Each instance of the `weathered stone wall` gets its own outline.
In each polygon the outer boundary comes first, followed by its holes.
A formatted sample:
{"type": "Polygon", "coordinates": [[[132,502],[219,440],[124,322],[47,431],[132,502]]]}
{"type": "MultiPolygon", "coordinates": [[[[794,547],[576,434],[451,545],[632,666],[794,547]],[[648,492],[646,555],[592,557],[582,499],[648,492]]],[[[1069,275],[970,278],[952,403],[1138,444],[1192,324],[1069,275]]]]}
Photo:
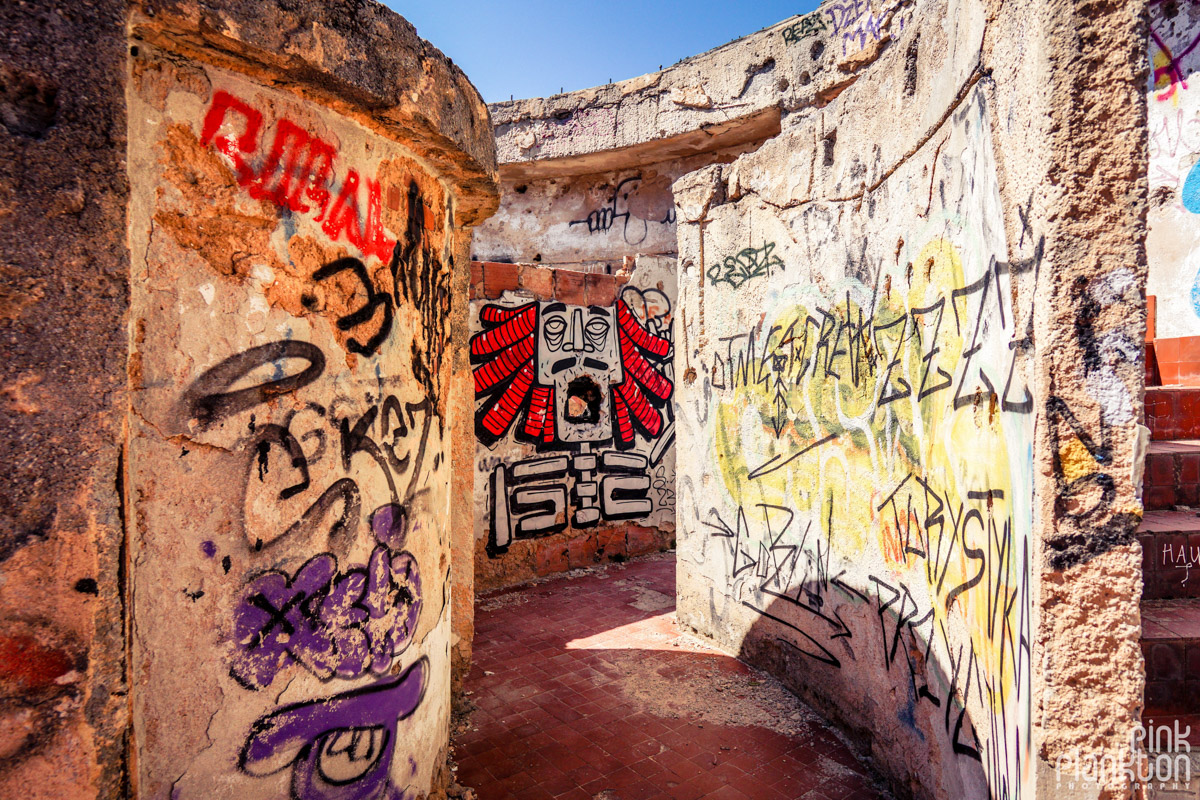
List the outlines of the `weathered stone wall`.
{"type": "Polygon", "coordinates": [[[125,224],[124,3],[38,2],[0,5],[0,352],[0,658],[0,797],[42,798],[115,797],[122,796],[127,694],[124,659],[121,441],[123,437],[128,271],[125,224]]]}
{"type": "Polygon", "coordinates": [[[598,174],[568,175],[546,178],[528,178],[516,167],[502,167],[502,203],[499,211],[476,231],[472,247],[475,260],[516,263],[540,263],[584,271],[613,273],[620,269],[625,258],[640,255],[674,255],[676,250],[676,230],[672,183],[686,173],[715,162],[729,162],[746,147],[654,164],[624,167],[598,174]]]}
{"type": "Polygon", "coordinates": [[[469,654],[473,529],[470,495],[470,386],[452,370],[465,357],[470,230],[497,205],[494,147],[486,108],[466,78],[398,16],[371,2],[275,5],[231,2],[170,2],[141,7],[23,9],[0,67],[4,194],[42,222],[0,213],[0,222],[29,243],[6,251],[4,317],[14,336],[5,395],[14,404],[12,441],[46,441],[43,463],[15,457],[16,474],[5,476],[2,659],[4,796],[206,798],[425,797],[444,787],[453,645],[460,666],[469,654]],[[73,374],[72,392],[45,393],[73,374]],[[51,338],[30,335],[39,324],[55,331],[51,338]]]}
{"type": "Polygon", "coordinates": [[[1149,111],[1149,180],[1150,202],[1147,246],[1150,268],[1146,293],[1157,297],[1157,337],[1166,339],[1200,335],[1200,243],[1195,220],[1200,211],[1200,170],[1195,169],[1200,151],[1200,90],[1193,77],[1200,65],[1200,54],[1195,46],[1200,32],[1200,5],[1193,2],[1150,2],[1149,7],[1149,55],[1152,71],[1151,82],[1145,93],[1149,111]]]}
{"type": "Polygon", "coordinates": [[[612,275],[530,265],[479,263],[473,265],[470,350],[476,395],[475,554],[477,591],[610,560],[616,560],[673,547],[675,522],[674,375],[672,362],[675,259],[644,256],[630,260],[630,272],[612,275]]]}
{"type": "Polygon", "coordinates": [[[1142,387],[1145,184],[1137,165],[1145,150],[1138,4],[1009,3],[933,0],[887,8],[831,3],[795,24],[834,51],[845,27],[873,29],[875,43],[841,52],[813,82],[839,81],[835,96],[784,117],[782,134],[728,166],[710,166],[676,183],[680,269],[677,340],[679,611],[681,620],[774,672],[856,736],[902,795],[922,797],[1051,796],[1054,762],[1072,749],[1120,758],[1140,709],[1138,491],[1136,446],[1142,387]]]}
{"type": "MultiPolygon", "coordinates": [[[[727,164],[779,133],[782,114],[828,103],[853,80],[846,75],[907,23],[911,8],[897,1],[872,9],[862,0],[830,5],[822,14],[793,18],[650,75],[551,97],[491,104],[503,183],[498,213],[479,228],[472,244],[473,258],[489,263],[481,278],[486,298],[519,286],[533,293],[513,297],[499,305],[521,305],[534,297],[582,305],[586,301],[562,296],[584,281],[566,272],[573,269],[600,280],[621,272],[628,262],[663,264],[646,285],[635,271],[632,286],[659,285],[667,304],[674,304],[677,227],[672,185],[680,176],[713,164],[727,164]],[[539,272],[537,264],[558,268],[539,272]]],[[[524,488],[513,484],[511,470],[536,457],[542,468],[557,470],[560,462],[546,457],[579,449],[578,443],[560,441],[532,445],[528,419],[541,391],[512,376],[520,367],[506,361],[503,377],[481,387],[476,366],[477,417],[482,421],[496,402],[503,406],[511,384],[520,387],[502,434],[480,428],[476,464],[477,533],[477,586],[503,584],[645,549],[643,544],[666,544],[673,527],[673,428],[640,428],[636,412],[631,416],[637,452],[649,459],[623,468],[647,477],[654,488],[647,497],[630,497],[652,510],[621,515],[638,523],[599,533],[584,531],[612,519],[575,521],[575,505],[594,502],[575,498],[574,480],[581,478],[585,492],[594,490],[587,469],[573,466],[571,479],[554,474],[524,488]],[[502,473],[506,493],[521,492],[527,501],[502,514],[508,525],[529,527],[509,544],[497,544],[494,480],[502,473]]],[[[522,328],[520,337],[534,343],[534,360],[542,360],[547,342],[522,328]]],[[[663,404],[667,420],[674,418],[669,398],[647,393],[648,406],[663,404]]],[[[482,366],[509,351],[474,355],[482,366]]],[[[619,411],[606,405],[601,413],[611,416],[619,411]]],[[[615,308],[607,296],[599,305],[615,308]]],[[[611,438],[618,450],[626,443],[611,438]]]]}

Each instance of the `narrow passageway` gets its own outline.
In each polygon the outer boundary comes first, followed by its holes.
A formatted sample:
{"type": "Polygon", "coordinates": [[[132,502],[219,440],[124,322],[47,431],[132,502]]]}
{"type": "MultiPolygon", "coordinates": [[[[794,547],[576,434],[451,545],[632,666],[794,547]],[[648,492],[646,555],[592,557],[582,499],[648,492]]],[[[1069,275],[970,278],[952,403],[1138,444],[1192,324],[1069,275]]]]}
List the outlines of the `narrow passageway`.
{"type": "Polygon", "coordinates": [[[480,799],[646,800],[650,798],[745,800],[834,800],[887,797],[865,768],[816,714],[767,676],[681,632],[675,621],[675,554],[669,553],[481,596],[477,603],[474,665],[465,688],[476,707],[467,729],[455,738],[459,782],[476,790],[480,799]]]}

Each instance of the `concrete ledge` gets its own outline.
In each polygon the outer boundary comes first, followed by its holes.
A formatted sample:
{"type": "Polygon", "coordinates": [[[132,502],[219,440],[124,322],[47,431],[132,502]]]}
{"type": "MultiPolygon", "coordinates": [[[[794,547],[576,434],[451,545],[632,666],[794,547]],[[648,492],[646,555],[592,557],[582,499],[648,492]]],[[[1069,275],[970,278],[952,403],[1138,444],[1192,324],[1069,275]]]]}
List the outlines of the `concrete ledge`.
{"type": "Polygon", "coordinates": [[[497,206],[495,146],[486,105],[461,70],[434,47],[418,36],[415,28],[400,16],[371,0],[347,0],[337,3],[304,2],[291,9],[243,0],[175,0],[162,4],[147,4],[131,13],[130,35],[195,58],[201,52],[207,62],[248,73],[264,82],[318,99],[335,111],[417,149],[441,177],[461,187],[464,200],[457,210],[458,223],[469,226],[492,214],[497,206]]]}

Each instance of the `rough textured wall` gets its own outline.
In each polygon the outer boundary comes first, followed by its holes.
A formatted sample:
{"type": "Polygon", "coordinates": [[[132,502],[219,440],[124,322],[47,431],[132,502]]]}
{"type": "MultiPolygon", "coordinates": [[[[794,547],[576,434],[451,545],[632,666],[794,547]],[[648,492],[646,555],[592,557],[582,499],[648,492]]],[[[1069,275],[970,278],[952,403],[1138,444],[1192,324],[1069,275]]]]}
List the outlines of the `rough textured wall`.
{"type": "Polygon", "coordinates": [[[1196,46],[1200,31],[1200,4],[1193,2],[1149,2],[1149,56],[1153,73],[1145,93],[1149,111],[1149,179],[1150,205],[1147,250],[1151,267],[1146,291],[1157,298],[1157,337],[1170,338],[1200,335],[1200,242],[1195,221],[1200,211],[1200,170],[1195,169],[1200,155],[1200,90],[1194,78],[1200,59],[1196,46]]]}
{"type": "Polygon", "coordinates": [[[372,36],[391,32],[395,51],[370,74],[370,81],[420,57],[426,66],[381,89],[382,99],[409,83],[411,96],[363,108],[329,76],[372,44],[325,9],[291,20],[293,31],[311,30],[322,53],[299,86],[262,66],[251,43],[261,32],[280,54],[295,50],[270,39],[271,8],[252,21],[222,9],[210,17],[188,8],[135,17],[129,69],[132,295],[129,372],[132,400],[127,457],[132,594],[131,665],[137,794],[146,797],[420,798],[444,786],[451,682],[451,590],[452,516],[454,438],[469,434],[465,416],[451,414],[453,346],[452,319],[465,317],[469,226],[495,197],[488,143],[468,155],[453,144],[486,127],[486,113],[473,89],[397,17],[368,4],[356,4],[351,19],[377,18],[372,36]],[[434,114],[404,121],[404,106],[438,96],[434,114]]]}
{"type": "Polygon", "coordinates": [[[124,3],[38,2],[0,5],[0,336],[0,640],[0,796],[35,798],[120,797],[127,705],[123,650],[122,524],[119,501],[125,396],[125,327],[128,299],[128,262],[125,235],[124,3]]]}
{"type": "Polygon", "coordinates": [[[1007,73],[1021,75],[1014,107],[1048,82],[1049,148],[1037,142],[1036,126],[1001,128],[1013,162],[1044,165],[1044,173],[1026,169],[1019,185],[1035,199],[1022,217],[1035,229],[1044,220],[1047,269],[1041,273],[1035,317],[1038,419],[1035,449],[1038,539],[1041,543],[1034,672],[1034,739],[1039,760],[1039,793],[1052,790],[1051,765],[1074,752],[1123,756],[1142,705],[1144,673],[1140,650],[1141,549],[1134,539],[1140,515],[1143,419],[1147,192],[1146,32],[1144,3],[1059,0],[1038,17],[1047,67],[1044,76],[1022,68],[1002,42],[1031,30],[1012,15],[1000,15],[990,60],[1007,73]]]}
{"type": "Polygon", "coordinates": [[[676,226],[671,184],[682,175],[711,163],[728,162],[747,147],[721,150],[689,158],[625,168],[599,174],[573,175],[529,179],[516,170],[502,169],[502,204],[496,215],[479,227],[473,239],[473,258],[482,261],[549,264],[589,271],[616,273],[628,255],[674,255],[676,248],[676,226]]]}
{"type": "MultiPolygon", "coordinates": [[[[612,163],[613,159],[653,149],[679,159],[724,147],[755,143],[778,132],[780,114],[826,104],[854,80],[851,74],[908,24],[914,5],[906,0],[844,0],[825,4],[820,12],[790,19],[650,74],[589,89],[542,98],[495,103],[489,106],[496,127],[498,156],[501,164],[522,168],[525,175],[549,175],[559,172],[564,165],[612,163]]],[[[603,171],[598,168],[577,170],[578,174],[603,171]]]]}
{"type": "Polygon", "coordinates": [[[480,228],[473,245],[474,257],[486,261],[553,264],[591,271],[613,271],[623,258],[639,254],[675,255],[676,231],[670,186],[679,176],[713,163],[726,163],[779,133],[781,113],[826,104],[852,80],[847,76],[895,30],[902,30],[912,10],[906,2],[889,2],[872,9],[865,0],[849,0],[827,6],[821,13],[788,20],[657,72],[612,84],[549,97],[491,104],[503,177],[502,202],[498,214],[480,228]]]}
{"type": "Polygon", "coordinates": [[[835,100],[784,118],[783,134],[728,166],[707,167],[675,184],[680,231],[678,454],[679,612],[682,620],[777,673],[861,740],[902,794],[924,797],[1050,796],[1054,778],[1037,775],[1071,747],[1119,755],[1140,708],[1139,555],[1132,537],[1140,511],[1134,474],[1141,382],[1144,187],[1135,164],[1144,142],[1136,93],[1141,55],[1134,4],[995,4],[952,0],[903,6],[912,16],[886,15],[862,2],[848,19],[833,2],[808,17],[828,24],[810,39],[837,43],[840,32],[883,18],[875,46],[841,55],[829,69],[846,77],[835,100]]]}
{"type": "Polygon", "coordinates": [[[474,373],[476,445],[475,459],[476,583],[479,590],[670,547],[674,541],[675,493],[673,322],[675,295],[675,259],[645,256],[632,260],[629,275],[588,274],[533,265],[477,264],[472,296],[470,356],[474,373]]]}
{"type": "MultiPolygon", "coordinates": [[[[475,583],[474,550],[475,505],[473,501],[474,479],[474,414],[473,385],[468,356],[471,269],[460,269],[456,266],[452,278],[452,307],[449,319],[452,361],[450,380],[449,425],[451,433],[450,529],[451,534],[451,671],[454,699],[460,698],[463,681],[470,670],[474,632],[475,583]]],[[[461,231],[462,242],[455,246],[456,260],[469,258],[470,231],[461,231]]]]}

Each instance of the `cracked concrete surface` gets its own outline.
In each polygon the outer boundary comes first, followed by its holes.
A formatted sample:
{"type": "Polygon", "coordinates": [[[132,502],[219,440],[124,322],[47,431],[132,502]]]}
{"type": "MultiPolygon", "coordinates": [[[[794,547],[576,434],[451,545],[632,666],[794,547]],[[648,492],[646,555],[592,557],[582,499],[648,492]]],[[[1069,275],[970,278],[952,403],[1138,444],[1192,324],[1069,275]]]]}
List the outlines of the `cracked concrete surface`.
{"type": "MultiPolygon", "coordinates": [[[[1,322],[10,333],[0,365],[0,500],[0,796],[63,798],[283,796],[296,759],[254,773],[238,763],[257,722],[296,723],[296,704],[313,706],[429,664],[418,711],[396,728],[391,788],[417,797],[442,791],[452,658],[461,677],[471,655],[474,533],[467,264],[470,256],[618,273],[642,255],[678,261],[679,440],[680,613],[685,622],[775,673],[867,748],[902,796],[1059,796],[1049,766],[1074,748],[1099,755],[1121,747],[1140,712],[1137,450],[1145,280],[1145,0],[838,0],[647,76],[557,96],[485,106],[465,76],[396,16],[376,4],[207,0],[75,4],[51,1],[0,8],[11,35],[0,61],[1,322]],[[422,609],[393,628],[407,643],[367,671],[280,649],[275,663],[236,666],[257,639],[237,624],[270,575],[293,589],[305,564],[331,569],[343,589],[367,573],[378,545],[389,588],[386,613],[422,609]],[[301,141],[336,145],[328,198],[291,192],[267,165],[284,173],[321,166],[285,163],[301,141]],[[888,491],[924,481],[949,511],[890,509],[888,491]],[[228,395],[292,380],[305,386],[244,402],[228,395]],[[353,182],[355,210],[318,219],[353,182]],[[235,102],[205,135],[205,120],[224,90],[235,102]],[[391,504],[406,505],[406,527],[372,519],[391,504]],[[227,359],[284,342],[239,372],[227,359]],[[388,242],[425,237],[395,266],[388,242]],[[415,599],[406,554],[420,567],[422,606],[415,599]],[[440,422],[413,438],[431,412],[440,422]]],[[[668,720],[697,709],[672,706],[670,690],[686,687],[708,724],[772,723],[770,715],[722,705],[729,694],[770,694],[758,680],[649,672],[643,659],[620,655],[617,690],[668,720]]],[[[666,611],[667,591],[609,577],[638,614],[666,611]]],[[[1190,42],[1195,8],[1161,3],[1151,21],[1190,42]]],[[[1162,140],[1153,164],[1177,184],[1192,164],[1162,140]]],[[[531,602],[490,596],[483,614],[523,614],[531,602]]],[[[1188,318],[1184,291],[1164,306],[1166,330],[1188,318]]],[[[1168,192],[1156,192],[1155,219],[1179,221],[1168,192]]],[[[313,624],[353,629],[348,606],[313,624]]],[[[674,632],[656,645],[699,647],[674,632]]],[[[1115,784],[1079,796],[1122,797],[1115,784]]],[[[1177,89],[1156,72],[1154,94],[1177,89]]]]}
{"type": "MultiPolygon", "coordinates": [[[[830,102],[785,115],[781,133],[748,154],[685,176],[672,187],[679,207],[680,319],[693,320],[687,353],[698,379],[679,385],[680,619],[770,670],[871,749],[898,792],[920,797],[1041,796],[1053,778],[1045,765],[1075,745],[1087,752],[1119,752],[1142,704],[1136,590],[1141,576],[1130,537],[1139,510],[1133,483],[1137,413],[1125,414],[1098,462],[1072,460],[1082,420],[1136,406],[1142,379],[1136,360],[1107,369],[1093,386],[1080,375],[1101,368],[1077,351],[1078,317],[1064,287],[1125,282],[1085,335],[1140,342],[1140,300],[1143,187],[1137,179],[1139,104],[1129,93],[1143,68],[1134,7],[1055,4],[1039,17],[1028,4],[947,1],[919,5],[904,27],[841,59],[856,75],[830,102]],[[1098,73],[1053,72],[1054,101],[1033,86],[1048,76],[1038,54],[1095,60],[1098,73]],[[1063,128],[1102,85],[1107,125],[1083,125],[1067,138],[1063,128]],[[978,550],[961,526],[966,514],[986,515],[1004,533],[978,550]],[[1083,256],[1101,229],[1073,210],[1093,203],[1106,219],[1105,244],[1123,257],[1083,256]],[[1121,201],[1110,203],[1090,172],[1063,186],[1059,171],[1096,163],[1121,201]],[[965,298],[989,282],[993,279],[1004,318],[965,298]],[[1067,503],[1071,481],[1086,476],[1114,487],[1067,503]],[[958,556],[944,555],[944,509],[956,518],[958,556]],[[975,579],[964,558],[975,554],[993,577],[975,579]],[[1105,35],[1080,46],[1074,26],[1105,35]],[[1105,620],[1102,633],[1080,616],[1105,620]],[[916,479],[924,495],[904,487],[916,479]]],[[[1120,796],[1123,786],[1088,789],[1120,796]]]]}
{"type": "MultiPolygon", "coordinates": [[[[450,66],[415,43],[426,63],[421,94],[458,93],[445,118],[412,118],[409,96],[371,112],[302,84],[280,89],[248,42],[268,34],[233,10],[193,31],[189,6],[181,3],[135,17],[129,88],[132,276],[127,467],[131,618],[130,643],[135,781],[140,795],[178,800],[277,796],[315,791],[328,774],[366,794],[387,791],[416,799],[443,792],[450,695],[451,445],[456,418],[449,413],[451,322],[443,312],[467,271],[468,222],[489,205],[490,142],[473,154],[455,150],[452,139],[472,140],[487,112],[450,66]],[[389,741],[370,766],[342,763],[338,741],[389,741]],[[341,710],[362,692],[380,693],[378,704],[406,704],[384,719],[341,710]],[[216,34],[243,38],[216,57],[201,40],[216,34]],[[286,727],[301,743],[274,741],[266,732],[286,727]],[[304,763],[311,751],[321,770],[316,777],[304,763]]],[[[329,39],[321,51],[330,66],[351,43],[329,39]]],[[[323,28],[314,18],[279,40],[298,44],[296,30],[323,28]]]]}

